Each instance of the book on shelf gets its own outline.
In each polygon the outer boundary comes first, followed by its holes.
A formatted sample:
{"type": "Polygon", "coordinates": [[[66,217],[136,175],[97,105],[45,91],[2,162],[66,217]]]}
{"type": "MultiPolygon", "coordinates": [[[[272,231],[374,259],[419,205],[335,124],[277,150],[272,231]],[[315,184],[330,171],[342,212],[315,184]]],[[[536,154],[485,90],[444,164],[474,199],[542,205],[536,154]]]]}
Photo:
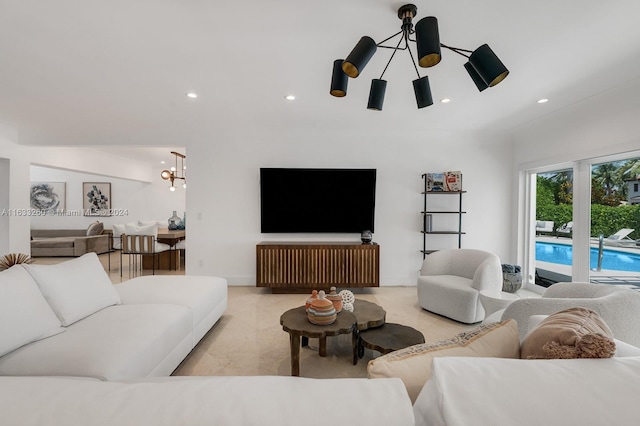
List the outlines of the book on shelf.
{"type": "Polygon", "coordinates": [[[430,192],[437,191],[445,191],[445,179],[444,173],[425,173],[426,183],[426,191],[430,192]]]}
{"type": "Polygon", "coordinates": [[[445,191],[462,191],[462,175],[460,171],[448,171],[444,173],[445,191]]]}

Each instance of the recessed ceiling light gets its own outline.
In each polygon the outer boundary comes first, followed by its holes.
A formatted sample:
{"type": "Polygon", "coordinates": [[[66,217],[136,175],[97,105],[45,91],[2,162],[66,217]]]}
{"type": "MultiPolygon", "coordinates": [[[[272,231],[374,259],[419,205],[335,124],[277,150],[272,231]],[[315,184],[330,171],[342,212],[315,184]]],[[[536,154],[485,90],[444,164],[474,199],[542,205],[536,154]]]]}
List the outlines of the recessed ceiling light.
{"type": "Polygon", "coordinates": [[[196,99],[198,96],[197,94],[193,92],[190,92],[186,94],[186,96],[192,99],[196,99]]]}
{"type": "Polygon", "coordinates": [[[160,161],[160,164],[166,164],[166,162],[164,161],[160,161]]]}
{"type": "Polygon", "coordinates": [[[293,95],[289,95],[285,96],[285,100],[286,99],[291,101],[296,99],[297,98],[293,95]]]}
{"type": "Polygon", "coordinates": [[[442,103],[448,103],[452,100],[449,98],[444,98],[439,101],[442,103]]]}
{"type": "Polygon", "coordinates": [[[549,101],[549,99],[545,98],[541,98],[543,99],[540,99],[536,102],[540,104],[545,103],[549,101]]]}

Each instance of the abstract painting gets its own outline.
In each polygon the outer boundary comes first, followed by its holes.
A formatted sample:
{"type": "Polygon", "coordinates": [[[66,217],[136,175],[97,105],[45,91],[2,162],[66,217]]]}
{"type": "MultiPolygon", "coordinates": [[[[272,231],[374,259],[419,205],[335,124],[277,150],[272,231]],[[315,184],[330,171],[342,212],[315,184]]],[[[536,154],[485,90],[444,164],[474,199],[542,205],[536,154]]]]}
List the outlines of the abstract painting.
{"type": "Polygon", "coordinates": [[[65,203],[66,197],[66,182],[32,182],[30,192],[30,207],[36,210],[45,211],[48,213],[53,213],[57,211],[63,211],[66,207],[65,203]]]}
{"type": "Polygon", "coordinates": [[[111,216],[111,183],[97,182],[83,182],[83,210],[85,216],[111,216]]]}

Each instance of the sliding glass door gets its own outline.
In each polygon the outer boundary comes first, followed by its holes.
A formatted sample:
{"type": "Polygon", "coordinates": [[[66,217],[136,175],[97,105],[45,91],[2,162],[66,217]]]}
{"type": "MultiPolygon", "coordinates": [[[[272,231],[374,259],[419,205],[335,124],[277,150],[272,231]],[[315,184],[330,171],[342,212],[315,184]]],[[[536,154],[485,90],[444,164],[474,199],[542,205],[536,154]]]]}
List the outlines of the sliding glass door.
{"type": "Polygon", "coordinates": [[[591,166],[591,175],[590,269],[590,281],[605,283],[626,285],[640,282],[640,157],[595,163],[591,166]]]}
{"type": "Polygon", "coordinates": [[[534,247],[535,253],[534,262],[535,266],[534,283],[540,286],[547,287],[557,281],[571,281],[573,259],[572,246],[573,224],[573,168],[563,168],[535,174],[535,236],[534,247]]]}
{"type": "Polygon", "coordinates": [[[552,284],[561,281],[587,281],[640,287],[640,151],[567,163],[551,167],[523,170],[524,181],[521,207],[524,235],[520,238],[523,268],[527,273],[528,282],[540,291],[552,284]]]}

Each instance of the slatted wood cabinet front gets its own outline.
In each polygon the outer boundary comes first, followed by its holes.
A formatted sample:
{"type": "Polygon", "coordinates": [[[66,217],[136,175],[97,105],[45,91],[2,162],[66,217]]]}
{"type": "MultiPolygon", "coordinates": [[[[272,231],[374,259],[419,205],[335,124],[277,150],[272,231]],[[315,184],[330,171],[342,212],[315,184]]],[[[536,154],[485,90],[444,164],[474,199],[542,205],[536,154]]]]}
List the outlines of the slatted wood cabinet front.
{"type": "Polygon", "coordinates": [[[374,287],[379,287],[379,244],[361,244],[342,242],[303,243],[299,242],[261,242],[256,246],[257,264],[256,286],[278,289],[321,289],[333,286],[345,288],[374,287]]]}

